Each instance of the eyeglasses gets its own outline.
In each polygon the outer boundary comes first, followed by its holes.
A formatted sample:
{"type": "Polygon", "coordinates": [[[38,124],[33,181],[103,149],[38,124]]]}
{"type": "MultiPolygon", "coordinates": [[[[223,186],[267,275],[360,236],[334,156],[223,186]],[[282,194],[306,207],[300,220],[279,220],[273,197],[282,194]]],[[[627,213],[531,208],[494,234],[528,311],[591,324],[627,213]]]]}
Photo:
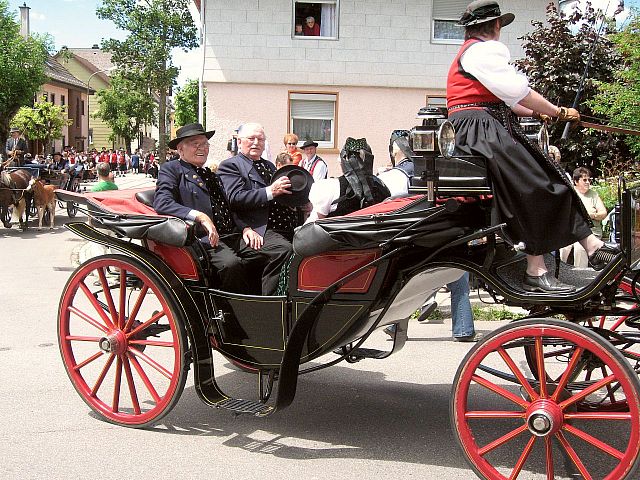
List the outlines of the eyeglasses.
{"type": "Polygon", "coordinates": [[[295,146],[298,144],[295,142],[290,142],[285,145],[295,146]]]}
{"type": "Polygon", "coordinates": [[[265,138],[263,137],[249,136],[251,137],[241,137],[247,140],[248,142],[252,144],[256,142],[256,141],[259,143],[263,143],[265,142],[265,138]]]}
{"type": "Polygon", "coordinates": [[[203,142],[199,143],[187,143],[187,144],[189,147],[195,149],[193,150],[204,149],[209,148],[210,146],[208,142],[203,142]]]}
{"type": "Polygon", "coordinates": [[[588,178],[580,178],[580,180],[586,183],[590,183],[590,179],[588,178]]]}

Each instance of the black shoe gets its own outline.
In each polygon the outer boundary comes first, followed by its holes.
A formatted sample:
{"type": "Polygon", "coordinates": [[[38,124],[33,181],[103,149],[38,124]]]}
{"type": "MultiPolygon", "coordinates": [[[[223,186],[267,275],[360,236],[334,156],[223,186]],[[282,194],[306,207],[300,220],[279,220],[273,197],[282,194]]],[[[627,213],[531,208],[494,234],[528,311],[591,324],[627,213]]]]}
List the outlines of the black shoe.
{"type": "Polygon", "coordinates": [[[428,320],[430,315],[434,312],[438,305],[437,302],[433,301],[422,306],[421,311],[421,312],[418,318],[418,322],[424,322],[428,320]]]}
{"type": "Polygon", "coordinates": [[[553,293],[568,293],[573,292],[577,289],[575,286],[567,284],[561,282],[550,274],[547,272],[539,276],[531,276],[525,273],[523,281],[523,290],[530,292],[553,293]]]}
{"type": "Polygon", "coordinates": [[[597,271],[604,269],[610,262],[614,260],[617,255],[621,253],[621,251],[618,244],[610,242],[605,242],[602,247],[595,251],[592,255],[588,257],[588,263],[590,267],[597,271]]]}

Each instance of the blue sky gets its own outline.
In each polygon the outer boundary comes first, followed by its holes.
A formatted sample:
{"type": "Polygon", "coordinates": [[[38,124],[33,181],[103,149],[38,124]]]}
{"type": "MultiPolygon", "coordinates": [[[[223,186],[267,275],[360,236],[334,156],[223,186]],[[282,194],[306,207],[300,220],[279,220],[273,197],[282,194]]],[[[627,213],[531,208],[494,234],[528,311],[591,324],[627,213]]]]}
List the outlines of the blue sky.
{"type": "MultiPolygon", "coordinates": [[[[96,6],[102,2],[99,0],[8,0],[10,10],[15,11],[16,19],[19,19],[19,6],[25,3],[30,7],[30,26],[31,32],[48,33],[53,37],[56,51],[65,45],[70,48],[87,48],[95,44],[100,44],[102,39],[112,38],[124,39],[127,33],[117,29],[112,22],[98,19],[96,15],[96,6]]],[[[178,83],[182,85],[187,78],[198,78],[200,69],[200,55],[197,48],[187,53],[176,51],[173,57],[174,64],[182,68],[178,83]]]]}

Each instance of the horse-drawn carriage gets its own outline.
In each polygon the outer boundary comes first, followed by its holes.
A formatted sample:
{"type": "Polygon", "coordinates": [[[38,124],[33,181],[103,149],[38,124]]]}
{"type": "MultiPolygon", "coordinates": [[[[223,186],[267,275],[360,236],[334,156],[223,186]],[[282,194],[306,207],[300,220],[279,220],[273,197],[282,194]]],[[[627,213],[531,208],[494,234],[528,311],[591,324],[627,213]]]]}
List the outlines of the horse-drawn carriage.
{"type": "Polygon", "coordinates": [[[264,296],[222,292],[190,225],[176,218],[160,216],[150,207],[153,191],[121,191],[79,195],[58,191],[59,200],[79,203],[96,224],[116,234],[111,236],[85,223],[69,223],[68,229],[90,241],[109,246],[113,252],[87,260],[74,271],[63,290],[58,313],[59,344],[65,368],[78,394],[99,417],[119,425],[142,427],[157,423],[177,403],[192,364],[197,395],[209,406],[264,417],[286,408],[294,399],[299,376],[343,362],[386,358],[403,348],[411,315],[434,292],[466,270],[474,273],[498,302],[530,308],[538,313],[499,328],[474,346],[463,360],[453,381],[450,405],[452,429],[471,468],[483,479],[528,478],[526,470],[551,478],[580,474],[583,478],[636,479],[640,450],[640,395],[637,308],[621,306],[623,301],[638,303],[634,259],[635,193],[620,183],[619,240],[623,251],[602,271],[559,269],[559,276],[579,286],[575,292],[552,295],[526,292],[518,286],[524,267],[524,256],[503,231],[504,225],[491,224],[491,204],[483,195],[492,192],[481,158],[451,158],[451,127],[444,123],[438,130],[416,129],[412,133],[416,150],[440,149],[444,156],[416,156],[418,194],[381,203],[351,214],[305,225],[296,232],[293,243],[295,253],[282,273],[278,296],[264,296]],[[219,352],[233,364],[258,376],[256,400],[232,398],[216,382],[213,351],[219,352]],[[365,342],[377,328],[396,325],[392,346],[385,351],[368,347],[365,342]],[[624,314],[627,321],[610,320],[624,314]]]}

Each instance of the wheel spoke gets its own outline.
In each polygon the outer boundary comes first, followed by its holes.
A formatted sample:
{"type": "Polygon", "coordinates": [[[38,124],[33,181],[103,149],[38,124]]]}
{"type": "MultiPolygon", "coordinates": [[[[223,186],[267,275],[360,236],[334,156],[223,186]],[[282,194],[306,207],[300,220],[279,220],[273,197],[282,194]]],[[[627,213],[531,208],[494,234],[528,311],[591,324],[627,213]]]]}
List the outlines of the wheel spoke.
{"type": "Polygon", "coordinates": [[[579,413],[565,413],[564,416],[565,420],[604,420],[611,421],[616,420],[631,421],[632,417],[630,413],[620,412],[581,412],[579,413]]]}
{"type": "MultiPolygon", "coordinates": [[[[104,268],[97,269],[102,286],[104,295],[107,302],[113,325],[117,325],[118,318],[114,302],[104,270],[104,268]]],[[[122,285],[119,286],[122,288],[122,285]]]]}
{"type": "Polygon", "coordinates": [[[123,356],[122,360],[124,367],[125,373],[130,394],[135,414],[140,416],[141,411],[133,377],[131,372],[131,368],[127,356],[123,356]]]}
{"type": "Polygon", "coordinates": [[[564,430],[571,433],[576,436],[580,438],[586,442],[613,457],[620,460],[624,457],[624,453],[607,444],[587,433],[569,424],[563,426],[564,430]]]}
{"type": "Polygon", "coordinates": [[[127,289],[126,284],[126,268],[120,268],[120,280],[119,303],[119,309],[117,313],[117,322],[118,328],[122,329],[125,324],[124,315],[125,317],[125,310],[127,289]]]}
{"type": "Polygon", "coordinates": [[[103,355],[104,352],[100,351],[98,351],[98,352],[84,360],[84,361],[74,366],[73,368],[77,371],[95,360],[103,355]]]}
{"type": "Polygon", "coordinates": [[[135,356],[129,353],[128,356],[129,360],[136,370],[138,374],[147,388],[147,389],[157,404],[161,401],[161,398],[144,370],[138,361],[135,356]]]}
{"type": "Polygon", "coordinates": [[[76,315],[80,318],[104,333],[108,333],[109,331],[108,327],[102,324],[74,306],[69,306],[68,311],[76,315]]]}
{"type": "Polygon", "coordinates": [[[119,401],[121,384],[122,374],[122,359],[118,355],[116,362],[116,367],[114,387],[113,395],[112,412],[117,414],[119,411],[119,401]]]}
{"type": "Polygon", "coordinates": [[[552,401],[557,401],[559,395],[564,389],[569,381],[569,380],[582,356],[584,349],[578,346],[574,351],[568,364],[558,383],[558,385],[551,397],[552,401]]]}
{"type": "Polygon", "coordinates": [[[544,360],[543,343],[542,338],[542,336],[535,337],[535,346],[537,367],[538,373],[538,377],[540,385],[540,398],[547,398],[547,392],[546,373],[544,360]]]}
{"type": "Polygon", "coordinates": [[[537,400],[539,396],[532,387],[530,383],[524,376],[521,370],[518,368],[513,360],[503,347],[499,347],[497,351],[498,351],[503,360],[518,380],[529,396],[531,400],[537,400]]]}
{"type": "Polygon", "coordinates": [[[545,448],[546,466],[547,480],[554,480],[555,477],[554,472],[553,451],[550,437],[545,437],[545,448]]]}
{"type": "Polygon", "coordinates": [[[472,376],[472,380],[488,389],[489,390],[520,406],[525,409],[527,408],[529,402],[519,397],[494,383],[487,380],[475,374],[472,376]]]}
{"type": "Polygon", "coordinates": [[[136,327],[135,329],[131,331],[126,334],[127,339],[128,339],[134,336],[138,333],[145,329],[150,325],[157,322],[165,315],[165,311],[159,311],[154,314],[150,319],[136,327]]]}
{"type": "Polygon", "coordinates": [[[592,480],[591,476],[575,451],[571,446],[562,432],[557,432],[556,437],[559,441],[563,447],[573,463],[576,467],[585,480],[592,480]]]}
{"type": "Polygon", "coordinates": [[[142,352],[134,348],[130,348],[129,351],[134,355],[142,360],[161,374],[170,380],[171,380],[172,376],[171,372],[146,355],[142,352]]]}
{"type": "Polygon", "coordinates": [[[108,329],[113,329],[114,325],[105,312],[103,307],[99,303],[95,297],[91,292],[84,282],[80,282],[79,286],[96,311],[100,316],[103,320],[108,329]]]}
{"type": "Polygon", "coordinates": [[[503,445],[517,437],[519,435],[527,430],[527,425],[521,425],[521,426],[504,435],[483,447],[478,449],[478,453],[481,457],[485,455],[496,448],[503,445]]]}
{"type": "Polygon", "coordinates": [[[523,411],[524,412],[508,411],[470,411],[465,413],[465,419],[498,419],[515,418],[524,419],[527,414],[523,411]]]}
{"type": "Polygon", "coordinates": [[[65,335],[65,340],[70,341],[74,341],[93,342],[98,342],[100,339],[100,337],[93,337],[81,336],[67,335],[66,337],[65,335]]]}
{"type": "Polygon", "coordinates": [[[136,302],[132,310],[125,326],[123,330],[126,332],[131,328],[137,316],[148,291],[149,287],[145,284],[141,289],[136,302]]]}
{"type": "Polygon", "coordinates": [[[509,478],[511,480],[515,480],[520,473],[526,461],[529,456],[534,445],[536,440],[536,436],[531,436],[517,462],[509,478]]]}
{"type": "Polygon", "coordinates": [[[559,406],[564,411],[568,406],[573,404],[583,399],[592,393],[596,392],[596,391],[615,380],[615,375],[610,375],[594,383],[590,386],[586,388],[582,391],[574,395],[568,399],[560,403],[559,406]]]}
{"type": "MultiPolygon", "coordinates": [[[[615,394],[615,389],[612,388],[610,384],[607,384],[606,387],[607,392],[607,396],[612,404],[617,402],[616,401],[615,394]]],[[[603,364],[600,369],[601,373],[603,377],[606,377],[608,372],[606,368],[603,364]]]]}
{"type": "Polygon", "coordinates": [[[91,396],[95,397],[109,369],[113,362],[115,355],[111,354],[105,364],[91,392],[91,396]]]}

